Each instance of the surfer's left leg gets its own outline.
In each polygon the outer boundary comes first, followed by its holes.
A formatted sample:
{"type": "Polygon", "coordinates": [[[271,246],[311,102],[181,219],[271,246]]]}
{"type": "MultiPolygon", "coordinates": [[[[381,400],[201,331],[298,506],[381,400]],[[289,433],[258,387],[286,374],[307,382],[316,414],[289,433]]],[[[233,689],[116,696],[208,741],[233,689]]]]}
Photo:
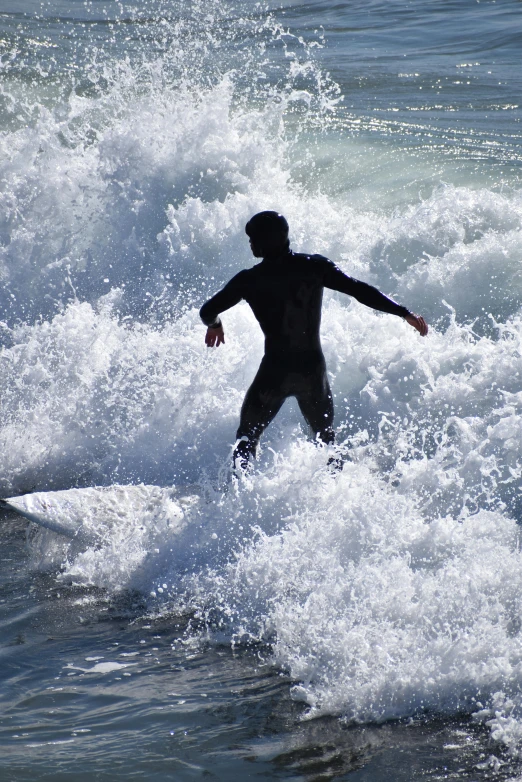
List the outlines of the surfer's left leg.
{"type": "MultiPolygon", "coordinates": [[[[335,434],[333,426],[334,412],[333,399],[325,368],[318,368],[317,371],[308,376],[305,390],[296,397],[301,411],[304,417],[314,434],[316,439],[327,445],[333,445],[335,441],[335,434]]],[[[340,454],[330,456],[327,463],[330,469],[336,472],[343,470],[344,460],[340,454]]]]}
{"type": "Polygon", "coordinates": [[[303,385],[296,397],[300,409],[306,421],[314,433],[315,438],[326,444],[333,444],[335,440],[335,435],[333,427],[334,411],[333,400],[324,362],[306,376],[303,385]]]}

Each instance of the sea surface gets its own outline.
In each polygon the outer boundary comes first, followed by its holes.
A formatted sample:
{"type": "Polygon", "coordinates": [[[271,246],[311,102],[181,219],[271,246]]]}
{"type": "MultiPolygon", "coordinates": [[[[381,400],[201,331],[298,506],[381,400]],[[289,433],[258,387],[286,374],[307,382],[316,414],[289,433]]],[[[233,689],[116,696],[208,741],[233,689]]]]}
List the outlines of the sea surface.
{"type": "Polygon", "coordinates": [[[3,510],[0,520],[0,777],[2,782],[155,780],[466,781],[522,780],[522,307],[522,6],[519,0],[351,0],[271,3],[234,0],[0,0],[0,496],[117,484],[177,485],[197,494],[192,524],[180,536],[121,506],[122,524],[100,542],[81,546],[3,510]],[[311,443],[293,399],[265,434],[254,472],[236,481],[228,470],[241,401],[262,357],[262,335],[246,303],[223,314],[227,344],[208,351],[197,309],[236,272],[253,264],[243,227],[252,213],[274,208],[287,215],[294,250],[321,253],[425,317],[431,328],[425,340],[398,318],[377,313],[340,294],[325,292],[322,338],[336,404],[335,430],[348,458],[340,475],[326,469],[331,450],[311,443]]]}

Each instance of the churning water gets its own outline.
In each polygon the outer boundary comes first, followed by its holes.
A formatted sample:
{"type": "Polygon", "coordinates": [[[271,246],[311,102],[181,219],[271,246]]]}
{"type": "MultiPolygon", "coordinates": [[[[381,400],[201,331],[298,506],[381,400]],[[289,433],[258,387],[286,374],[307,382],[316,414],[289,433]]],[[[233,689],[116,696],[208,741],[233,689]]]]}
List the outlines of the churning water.
{"type": "Polygon", "coordinates": [[[125,523],[97,545],[78,545],[4,513],[0,607],[2,780],[322,779],[517,779],[522,773],[522,559],[520,551],[522,451],[522,368],[521,9],[517,0],[347,0],[333,4],[315,2],[156,1],[0,0],[0,239],[1,495],[112,484],[198,485],[189,523],[179,532],[122,506],[125,523]],[[296,406],[289,401],[265,435],[254,474],[227,484],[227,473],[241,401],[263,354],[260,330],[245,303],[224,314],[227,345],[208,352],[197,308],[238,270],[253,264],[243,226],[252,213],[269,207],[287,215],[294,249],[328,255],[350,274],[375,285],[427,319],[432,330],[423,340],[400,319],[374,312],[339,294],[325,295],[322,337],[335,400],[338,440],[350,443],[350,459],[339,476],[326,471],[328,452],[308,441],[296,406]]]}

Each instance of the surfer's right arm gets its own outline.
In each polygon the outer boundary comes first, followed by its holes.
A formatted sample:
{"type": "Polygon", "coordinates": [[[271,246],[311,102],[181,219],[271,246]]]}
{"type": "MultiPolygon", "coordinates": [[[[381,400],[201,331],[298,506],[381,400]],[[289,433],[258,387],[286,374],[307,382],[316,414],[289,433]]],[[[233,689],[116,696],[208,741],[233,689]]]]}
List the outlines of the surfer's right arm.
{"type": "Polygon", "coordinates": [[[200,316],[207,329],[205,340],[207,347],[216,347],[225,342],[223,326],[219,315],[236,304],[243,298],[244,292],[244,279],[245,271],[238,274],[229,281],[222,290],[217,293],[202,306],[200,310],[200,316]]]}

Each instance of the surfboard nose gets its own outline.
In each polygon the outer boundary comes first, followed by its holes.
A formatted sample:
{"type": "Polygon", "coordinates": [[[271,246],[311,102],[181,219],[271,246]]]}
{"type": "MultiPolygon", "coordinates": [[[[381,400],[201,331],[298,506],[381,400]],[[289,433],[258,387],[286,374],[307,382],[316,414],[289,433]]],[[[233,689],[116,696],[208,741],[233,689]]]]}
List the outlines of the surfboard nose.
{"type": "Polygon", "coordinates": [[[165,488],[157,486],[139,485],[115,485],[103,487],[92,487],[26,494],[1,500],[2,506],[51,531],[86,545],[96,545],[111,538],[114,529],[136,529],[136,520],[146,527],[168,526],[170,530],[182,529],[195,506],[202,498],[194,493],[194,487],[177,487],[165,488]]]}

